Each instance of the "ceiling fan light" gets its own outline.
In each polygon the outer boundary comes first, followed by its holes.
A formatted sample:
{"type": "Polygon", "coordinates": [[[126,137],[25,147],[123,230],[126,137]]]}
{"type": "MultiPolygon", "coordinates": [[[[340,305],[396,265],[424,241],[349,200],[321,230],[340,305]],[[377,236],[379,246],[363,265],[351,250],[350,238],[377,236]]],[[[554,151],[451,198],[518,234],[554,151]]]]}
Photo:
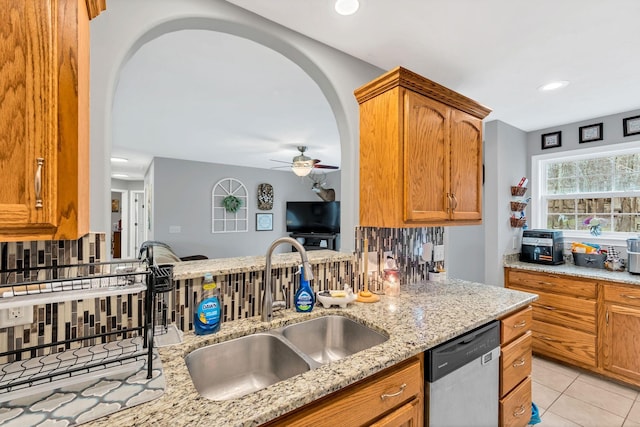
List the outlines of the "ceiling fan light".
{"type": "Polygon", "coordinates": [[[334,8],[338,14],[345,16],[351,15],[355,13],[359,8],[359,0],[336,0],[334,8]]]}
{"type": "Polygon", "coordinates": [[[294,173],[298,176],[303,177],[309,175],[312,169],[313,169],[313,165],[311,163],[307,162],[303,162],[299,163],[294,163],[291,168],[294,173]]]}

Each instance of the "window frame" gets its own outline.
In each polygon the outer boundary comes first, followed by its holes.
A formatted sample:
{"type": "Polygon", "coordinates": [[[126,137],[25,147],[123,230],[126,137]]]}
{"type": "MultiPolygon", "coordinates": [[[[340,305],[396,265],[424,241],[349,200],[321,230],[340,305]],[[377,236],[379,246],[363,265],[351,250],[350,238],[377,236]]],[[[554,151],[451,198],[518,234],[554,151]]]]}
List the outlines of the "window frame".
{"type": "MultiPolygon", "coordinates": [[[[547,184],[544,174],[544,166],[550,161],[565,160],[577,161],[597,157],[603,157],[604,153],[613,156],[640,152],[640,141],[635,141],[609,145],[548,153],[531,156],[531,193],[532,201],[530,205],[531,229],[546,229],[546,213],[542,201],[543,190],[547,184]]],[[[631,237],[637,237],[639,233],[635,232],[617,232],[603,231],[600,236],[593,236],[588,231],[572,230],[562,230],[565,239],[576,239],[593,241],[605,245],[626,245],[626,240],[631,237]]],[[[583,193],[588,195],[605,194],[610,195],[612,193],[583,193]]]]}

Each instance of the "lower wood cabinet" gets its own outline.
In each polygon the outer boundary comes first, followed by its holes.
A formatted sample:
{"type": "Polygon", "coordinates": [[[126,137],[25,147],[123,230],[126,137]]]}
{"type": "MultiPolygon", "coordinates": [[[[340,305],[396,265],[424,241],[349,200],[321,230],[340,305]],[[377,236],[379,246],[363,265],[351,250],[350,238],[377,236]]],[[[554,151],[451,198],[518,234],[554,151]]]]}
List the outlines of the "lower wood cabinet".
{"type": "Polygon", "coordinates": [[[632,381],[639,386],[640,384],[640,288],[609,284],[604,287],[604,323],[602,331],[603,341],[603,369],[612,375],[621,376],[632,381]]]}
{"type": "Polygon", "coordinates": [[[349,386],[268,423],[267,426],[297,426],[332,427],[338,425],[351,426],[372,425],[380,427],[402,427],[423,426],[423,387],[424,381],[423,356],[420,354],[357,383],[349,386]]]}
{"type": "Polygon", "coordinates": [[[499,426],[522,427],[527,425],[531,417],[531,378],[532,356],[532,333],[530,329],[532,325],[532,307],[526,308],[501,319],[501,346],[499,392],[500,399],[499,406],[499,426]]]}
{"type": "Polygon", "coordinates": [[[640,286],[618,282],[582,278],[552,273],[534,272],[509,268],[505,268],[505,287],[539,294],[539,299],[533,303],[532,345],[534,353],[589,370],[598,374],[635,386],[640,386],[640,303],[640,286]]]}

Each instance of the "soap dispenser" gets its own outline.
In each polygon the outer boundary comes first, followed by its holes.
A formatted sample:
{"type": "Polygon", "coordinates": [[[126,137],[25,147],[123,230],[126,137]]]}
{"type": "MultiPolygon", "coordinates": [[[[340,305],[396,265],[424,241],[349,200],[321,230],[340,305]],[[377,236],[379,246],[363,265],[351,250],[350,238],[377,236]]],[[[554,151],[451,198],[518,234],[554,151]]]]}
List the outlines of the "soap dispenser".
{"type": "Polygon", "coordinates": [[[299,269],[300,277],[300,285],[294,296],[294,302],[295,308],[297,312],[309,312],[313,309],[315,302],[315,296],[310,284],[308,280],[305,280],[304,275],[304,267],[300,265],[299,269]]]}

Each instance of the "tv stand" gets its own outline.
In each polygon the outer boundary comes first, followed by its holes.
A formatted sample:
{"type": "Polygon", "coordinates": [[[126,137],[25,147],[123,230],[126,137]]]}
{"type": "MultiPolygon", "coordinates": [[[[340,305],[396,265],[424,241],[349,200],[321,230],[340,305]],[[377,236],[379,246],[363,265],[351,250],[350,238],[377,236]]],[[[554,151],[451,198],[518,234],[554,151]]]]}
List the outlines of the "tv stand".
{"type": "MultiPolygon", "coordinates": [[[[323,250],[321,249],[335,250],[335,243],[338,233],[290,233],[289,236],[295,239],[302,238],[304,239],[303,247],[308,251],[311,250],[323,250]],[[321,242],[326,241],[326,246],[321,246],[321,242]]],[[[292,252],[294,252],[296,248],[292,247],[292,252]]]]}

